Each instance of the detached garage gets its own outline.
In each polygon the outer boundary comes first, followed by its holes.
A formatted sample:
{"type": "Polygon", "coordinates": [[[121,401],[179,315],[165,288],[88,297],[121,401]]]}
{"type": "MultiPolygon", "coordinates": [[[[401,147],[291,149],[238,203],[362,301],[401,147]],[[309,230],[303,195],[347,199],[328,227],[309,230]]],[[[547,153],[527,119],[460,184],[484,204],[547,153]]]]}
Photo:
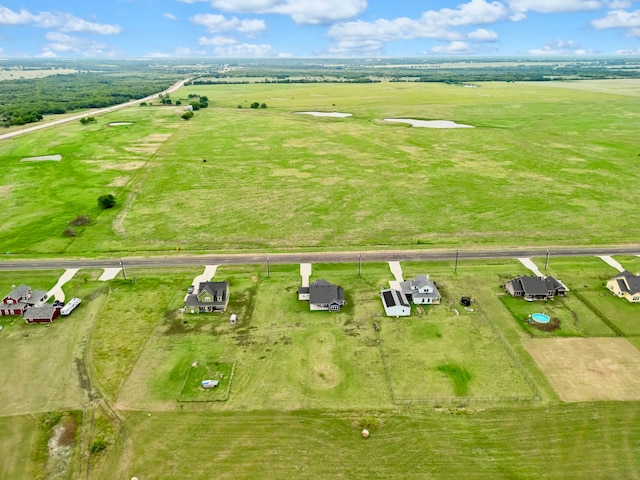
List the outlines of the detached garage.
{"type": "Polygon", "coordinates": [[[30,307],[26,309],[23,316],[26,322],[30,324],[35,323],[51,323],[57,318],[60,313],[60,307],[55,307],[52,305],[45,305],[40,307],[30,307]]]}

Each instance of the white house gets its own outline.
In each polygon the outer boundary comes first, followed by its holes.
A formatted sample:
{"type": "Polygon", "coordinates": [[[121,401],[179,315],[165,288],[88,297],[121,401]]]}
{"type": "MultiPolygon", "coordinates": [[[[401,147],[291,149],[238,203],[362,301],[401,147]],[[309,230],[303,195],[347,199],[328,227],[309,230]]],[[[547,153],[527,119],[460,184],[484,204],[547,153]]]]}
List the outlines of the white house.
{"type": "Polygon", "coordinates": [[[428,275],[419,274],[412,280],[400,282],[400,286],[403,294],[415,304],[439,304],[441,300],[441,296],[434,282],[430,280],[428,275]]]}
{"type": "Polygon", "coordinates": [[[380,293],[381,300],[387,316],[392,317],[410,316],[411,311],[411,307],[404,293],[395,289],[383,289],[380,293]]]}

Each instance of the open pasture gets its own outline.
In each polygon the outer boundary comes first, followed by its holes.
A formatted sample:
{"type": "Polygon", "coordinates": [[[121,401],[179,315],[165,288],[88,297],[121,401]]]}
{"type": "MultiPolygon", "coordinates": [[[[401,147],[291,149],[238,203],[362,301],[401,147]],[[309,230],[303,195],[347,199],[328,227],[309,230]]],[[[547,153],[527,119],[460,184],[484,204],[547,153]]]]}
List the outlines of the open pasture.
{"type": "Polygon", "coordinates": [[[191,85],[172,96],[186,101],[189,93],[208,95],[209,105],[188,122],[180,120],[181,107],[137,107],[100,117],[96,125],[73,124],[0,143],[4,172],[0,188],[6,215],[0,242],[14,253],[65,253],[89,255],[117,251],[233,250],[299,248],[373,248],[381,246],[538,245],[615,243],[638,237],[638,228],[625,219],[633,218],[636,201],[617,202],[617,193],[638,182],[636,120],[640,115],[640,106],[623,95],[557,87],[553,84],[486,83],[475,89],[439,84],[396,83],[363,85],[305,84],[297,85],[191,85]],[[432,130],[385,123],[381,119],[401,117],[428,120],[451,120],[477,128],[432,130]],[[71,239],[61,235],[68,222],[80,214],[89,214],[94,221],[71,239]],[[341,119],[292,115],[299,110],[352,112],[352,117],[341,119]],[[96,198],[112,192],[119,202],[113,210],[98,211],[96,198]],[[62,154],[61,162],[18,162],[21,157],[62,154]],[[132,121],[131,125],[109,129],[107,122],[132,121]],[[246,108],[253,101],[266,102],[268,109],[246,108]],[[624,238],[620,236],[620,225],[627,225],[624,238]]]}
{"type": "Polygon", "coordinates": [[[635,478],[640,468],[637,446],[640,439],[640,416],[637,402],[602,402],[587,404],[506,407],[481,411],[449,409],[439,411],[377,412],[380,424],[366,441],[360,437],[360,420],[371,415],[366,412],[355,412],[344,415],[319,411],[282,412],[272,411],[223,413],[205,412],[134,412],[125,416],[129,441],[109,452],[105,468],[93,474],[96,479],[171,478],[210,479],[213,471],[217,478],[231,479],[330,478],[342,479],[375,478],[452,480],[457,479],[534,479],[565,480],[635,478]]]}

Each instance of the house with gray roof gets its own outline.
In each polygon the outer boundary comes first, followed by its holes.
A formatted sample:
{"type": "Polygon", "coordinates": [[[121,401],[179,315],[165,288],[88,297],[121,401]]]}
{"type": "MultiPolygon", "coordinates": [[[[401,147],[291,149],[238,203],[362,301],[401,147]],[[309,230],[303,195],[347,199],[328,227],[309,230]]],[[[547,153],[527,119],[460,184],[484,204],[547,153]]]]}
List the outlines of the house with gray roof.
{"type": "Polygon", "coordinates": [[[27,323],[31,324],[34,323],[51,323],[58,317],[60,313],[61,307],[57,305],[47,304],[37,307],[34,306],[27,308],[23,315],[23,317],[27,323]]]}
{"type": "Polygon", "coordinates": [[[410,316],[411,312],[411,307],[407,298],[403,292],[399,290],[390,288],[388,289],[381,289],[380,295],[385,312],[387,316],[392,317],[410,316]]]}
{"type": "Polygon", "coordinates": [[[197,292],[187,295],[185,302],[185,311],[188,313],[198,313],[221,312],[225,312],[229,299],[229,285],[227,281],[213,282],[209,281],[200,283],[197,292]]]}
{"type": "Polygon", "coordinates": [[[634,275],[628,271],[626,269],[610,279],[607,283],[607,288],[615,295],[619,297],[624,298],[628,301],[634,303],[640,303],[640,276],[634,275]]]}
{"type": "Polygon", "coordinates": [[[27,285],[21,284],[18,287],[14,286],[9,294],[5,296],[0,304],[0,316],[13,315],[23,315],[28,307],[41,306],[46,302],[48,292],[40,290],[33,290],[27,285]]]}
{"type": "Polygon", "coordinates": [[[434,282],[430,280],[428,275],[419,274],[412,280],[400,282],[399,283],[402,293],[415,304],[439,304],[441,300],[441,296],[434,282]]]}
{"type": "Polygon", "coordinates": [[[299,299],[306,300],[307,294],[311,310],[340,311],[341,307],[346,304],[344,290],[341,286],[334,285],[324,280],[316,280],[309,285],[308,292],[303,292],[298,291],[299,299]]]}
{"type": "Polygon", "coordinates": [[[544,277],[530,276],[519,276],[505,283],[505,287],[506,291],[515,297],[522,297],[526,300],[530,301],[535,300],[547,300],[552,299],[557,295],[566,295],[568,289],[563,283],[551,276],[544,277]]]}

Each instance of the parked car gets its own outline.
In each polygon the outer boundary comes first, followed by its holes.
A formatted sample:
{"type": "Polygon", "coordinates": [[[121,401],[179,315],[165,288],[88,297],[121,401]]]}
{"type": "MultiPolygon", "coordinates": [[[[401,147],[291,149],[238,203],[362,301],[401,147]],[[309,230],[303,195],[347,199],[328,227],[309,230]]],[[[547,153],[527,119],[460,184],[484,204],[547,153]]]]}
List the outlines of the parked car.
{"type": "Polygon", "coordinates": [[[192,285],[188,288],[187,292],[188,294],[192,294],[194,291],[194,287],[195,289],[194,285],[192,285]]]}

